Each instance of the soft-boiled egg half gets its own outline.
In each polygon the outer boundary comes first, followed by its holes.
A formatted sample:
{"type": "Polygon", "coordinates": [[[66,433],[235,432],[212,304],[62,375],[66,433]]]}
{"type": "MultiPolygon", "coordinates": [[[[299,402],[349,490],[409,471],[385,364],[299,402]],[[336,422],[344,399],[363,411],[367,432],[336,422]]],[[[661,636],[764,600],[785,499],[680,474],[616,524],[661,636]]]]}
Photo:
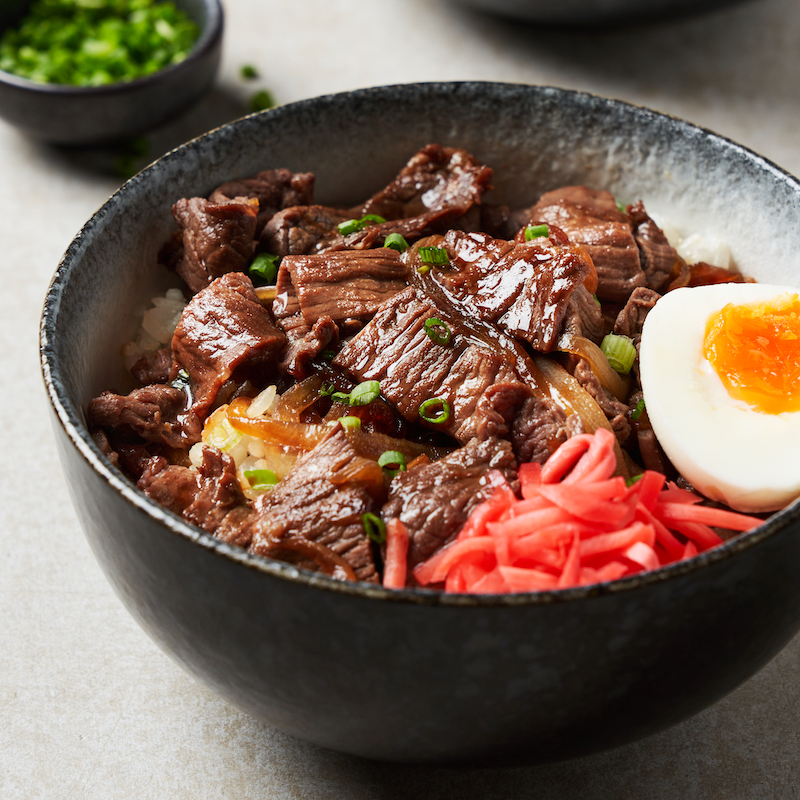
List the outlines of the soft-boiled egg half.
{"type": "Polygon", "coordinates": [[[645,319],[640,348],[640,375],[648,417],[661,446],[678,471],[702,494],[742,512],[775,511],[800,496],[800,304],[799,289],[752,283],[727,283],[674,290],[661,297],[645,319]]]}

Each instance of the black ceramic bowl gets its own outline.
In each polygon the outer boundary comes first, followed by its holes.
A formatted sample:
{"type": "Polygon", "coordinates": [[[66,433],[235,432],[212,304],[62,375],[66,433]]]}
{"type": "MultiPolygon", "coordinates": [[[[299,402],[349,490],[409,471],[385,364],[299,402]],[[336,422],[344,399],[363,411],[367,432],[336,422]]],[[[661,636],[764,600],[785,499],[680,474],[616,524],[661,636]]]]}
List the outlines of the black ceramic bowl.
{"type": "MultiPolygon", "coordinates": [[[[0,70],[0,117],[35,139],[59,145],[90,145],[110,143],[132,137],[156,126],[185,110],[202,98],[213,83],[220,61],[224,20],[220,0],[174,0],[176,6],[186,12],[200,27],[201,35],[185,61],[136,80],[95,87],[83,87],[38,83],[0,70]]],[[[0,7],[0,32],[17,24],[31,4],[31,0],[11,0],[0,7]]]]}
{"type": "Polygon", "coordinates": [[[231,702],[273,726],[326,747],[372,758],[414,762],[530,762],[576,756],[640,738],[688,717],[721,698],[767,663],[800,628],[800,526],[796,507],[778,514],[761,527],[695,559],[615,583],[563,591],[499,596],[450,596],[428,591],[389,591],[373,585],[344,583],[237,550],[192,527],[150,501],[103,457],[87,432],[84,410],[91,396],[120,383],[119,346],[130,336],[134,303],[161,291],[164,277],[155,254],[172,229],[169,206],[180,197],[206,194],[226,179],[276,167],[316,172],[319,201],[352,204],[386,184],[420,146],[433,141],[464,147],[495,169],[495,200],[521,205],[547,189],[578,182],[609,189],[622,200],[644,199],[649,209],[726,239],[741,268],[763,282],[800,283],[794,255],[800,248],[800,183],[759,156],[704,129],[624,103],[554,88],[478,83],[409,85],[362,90],[295,103],[233,122],[170,152],[123,186],[88,222],[63,257],[46,299],[42,325],[42,362],[61,458],[78,515],[97,559],[126,607],[165,651],[231,702]]]}
{"type": "Polygon", "coordinates": [[[656,21],[711,12],[738,3],[743,0],[645,0],[556,0],[461,0],[451,0],[455,3],[502,16],[534,22],[562,25],[591,26],[599,25],[603,26],[656,21]]]}

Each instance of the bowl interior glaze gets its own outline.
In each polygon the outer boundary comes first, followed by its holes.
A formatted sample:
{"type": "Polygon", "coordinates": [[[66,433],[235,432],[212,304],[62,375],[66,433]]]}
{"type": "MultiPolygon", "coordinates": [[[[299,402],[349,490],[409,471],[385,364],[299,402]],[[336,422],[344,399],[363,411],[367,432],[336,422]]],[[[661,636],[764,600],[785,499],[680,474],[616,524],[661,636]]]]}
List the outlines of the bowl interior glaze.
{"type": "Polygon", "coordinates": [[[727,242],[740,269],[763,282],[800,284],[794,257],[800,245],[800,183],[747,149],[690,124],[624,103],[555,88],[483,83],[385,86],[305,101],[241,119],[175,149],[128,182],[90,219],[66,252],[47,295],[42,322],[42,362],[61,456],[76,509],[99,562],[125,605],[156,641],[191,672],[247,712],[294,735],[327,747],[372,758],[435,763],[518,763],[558,759],[600,750],[645,736],[694,714],[736,687],[774,656],[800,627],[800,586],[793,575],[800,558],[797,508],[778,513],[763,527],[689,561],[608,585],[528,595],[470,597],[342,583],[226,546],[149,501],[101,455],[86,428],[84,409],[91,396],[124,383],[118,351],[139,324],[132,309],[171,281],[156,263],[156,253],[173,228],[169,208],[181,196],[206,195],[224,180],[278,167],[317,174],[317,202],[351,204],[384,186],[420,147],[431,142],[463,147],[495,169],[493,200],[519,206],[560,185],[582,183],[609,190],[628,203],[638,199],[680,228],[711,231],[727,242]],[[760,237],[741,235],[743,218],[760,237]]]}

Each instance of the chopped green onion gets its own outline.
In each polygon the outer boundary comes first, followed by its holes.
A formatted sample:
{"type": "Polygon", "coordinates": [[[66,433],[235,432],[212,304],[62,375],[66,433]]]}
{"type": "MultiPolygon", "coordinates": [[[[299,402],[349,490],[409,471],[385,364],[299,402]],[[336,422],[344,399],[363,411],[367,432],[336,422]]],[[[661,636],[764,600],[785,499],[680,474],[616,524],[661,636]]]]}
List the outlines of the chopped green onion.
{"type": "Polygon", "coordinates": [[[20,9],[26,8],[27,13],[16,27],[7,27],[0,40],[0,69],[40,83],[94,86],[130,81],[153,73],[184,60],[199,37],[200,29],[192,19],[172,2],[148,0],[36,0],[32,3],[17,4],[20,9]]]}
{"type": "Polygon", "coordinates": [[[391,233],[385,238],[384,245],[385,248],[390,248],[402,253],[409,248],[408,243],[402,235],[398,233],[391,233]]]}
{"type": "Polygon", "coordinates": [[[599,299],[597,296],[597,294],[593,294],[592,297],[597,306],[600,308],[602,307],[599,299]]]}
{"type": "Polygon", "coordinates": [[[351,405],[356,406],[366,405],[378,398],[380,394],[380,383],[376,380],[371,380],[360,383],[352,390],[349,396],[349,401],[351,405]]]}
{"type": "Polygon", "coordinates": [[[638,421],[645,409],[645,401],[642,397],[637,403],[631,413],[631,420],[638,421]]]}
{"type": "Polygon", "coordinates": [[[323,397],[329,397],[333,395],[335,391],[334,387],[328,384],[323,383],[318,391],[319,395],[323,397]]]}
{"type": "Polygon", "coordinates": [[[423,264],[417,268],[417,273],[423,275],[429,272],[430,270],[430,266],[428,265],[423,264]]]}
{"type": "Polygon", "coordinates": [[[343,416],[338,420],[342,427],[346,430],[361,429],[361,418],[354,416],[343,416]]]}
{"type": "Polygon", "coordinates": [[[327,349],[320,353],[321,357],[326,361],[330,362],[336,357],[337,353],[335,350],[327,349]]]}
{"type": "Polygon", "coordinates": [[[425,421],[434,424],[441,424],[447,421],[450,417],[451,411],[450,404],[445,400],[441,398],[432,398],[423,402],[419,408],[419,415],[425,421]],[[438,407],[439,409],[438,413],[434,410],[438,407]]]}
{"type": "Polygon", "coordinates": [[[336,402],[350,405],[350,393],[338,392],[334,392],[330,395],[333,401],[336,402]]]}
{"type": "Polygon", "coordinates": [[[378,544],[383,544],[386,540],[386,525],[378,515],[368,512],[362,515],[362,522],[366,535],[370,539],[378,544]]]}
{"type": "Polygon", "coordinates": [[[452,338],[452,332],[448,325],[438,318],[432,317],[425,321],[424,325],[426,333],[433,342],[440,345],[445,345],[449,344],[452,338]]]}
{"type": "Polygon", "coordinates": [[[267,469],[244,470],[244,476],[252,488],[257,491],[272,487],[278,483],[278,477],[274,471],[267,469]]]}
{"type": "Polygon", "coordinates": [[[263,285],[270,285],[274,284],[278,273],[279,256],[268,253],[260,253],[255,257],[248,270],[249,276],[263,285]]]}
{"type": "Polygon", "coordinates": [[[177,389],[186,390],[190,384],[190,377],[188,371],[184,369],[180,369],[177,374],[175,379],[171,382],[171,386],[177,389]]]}
{"type": "Polygon", "coordinates": [[[545,224],[535,225],[529,225],[525,227],[525,241],[531,241],[537,238],[545,237],[549,236],[549,227],[545,224]]]}
{"type": "Polygon", "coordinates": [[[608,334],[604,338],[601,344],[601,350],[606,356],[611,367],[617,372],[621,374],[628,374],[633,364],[636,357],[636,349],[631,339],[627,336],[612,334],[608,334]]]}
{"type": "Polygon", "coordinates": [[[253,65],[247,64],[242,66],[240,70],[240,74],[243,79],[254,79],[259,77],[257,69],[253,65]]]}
{"type": "Polygon", "coordinates": [[[385,451],[378,459],[378,463],[391,479],[400,472],[405,471],[407,467],[406,461],[404,455],[398,451],[385,451]]]}
{"type": "Polygon", "coordinates": [[[636,475],[626,478],[625,483],[626,483],[626,487],[630,487],[643,478],[644,472],[636,475]]]}
{"type": "Polygon", "coordinates": [[[250,103],[250,110],[253,112],[263,111],[274,107],[276,104],[273,97],[269,91],[265,90],[257,91],[251,98],[250,103]]]}
{"type": "Polygon", "coordinates": [[[418,251],[420,259],[424,264],[433,265],[441,265],[448,264],[450,260],[448,252],[445,248],[437,247],[420,247],[418,251]]]}
{"type": "Polygon", "coordinates": [[[626,205],[615,199],[616,206],[619,211],[623,214],[627,214],[627,210],[626,205]]]}
{"type": "Polygon", "coordinates": [[[361,230],[371,224],[379,224],[387,221],[379,215],[369,214],[359,219],[351,219],[338,224],[337,228],[340,234],[344,236],[361,230]]]}

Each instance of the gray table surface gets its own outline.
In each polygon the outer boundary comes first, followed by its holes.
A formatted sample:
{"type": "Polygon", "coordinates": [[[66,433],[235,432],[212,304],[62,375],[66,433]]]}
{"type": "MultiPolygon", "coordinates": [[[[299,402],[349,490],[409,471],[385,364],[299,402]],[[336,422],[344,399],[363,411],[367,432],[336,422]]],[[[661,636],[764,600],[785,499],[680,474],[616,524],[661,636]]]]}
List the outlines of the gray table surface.
{"type": "MultiPolygon", "coordinates": [[[[697,717],[647,740],[578,761],[499,771],[453,770],[372,763],[311,747],[252,720],[196,682],[159,651],[125,612],[93,560],[72,510],[55,452],[37,357],[38,320],[47,285],[64,250],[83,223],[121,182],[114,172],[115,151],[76,152],[35,144],[0,122],[0,231],[2,370],[0,585],[0,798],[15,798],[402,798],[766,798],[800,798],[800,637],[744,686],[697,717]]],[[[279,103],[365,86],[426,80],[491,80],[560,85],[627,100],[691,120],[750,147],[794,174],[800,174],[798,111],[800,93],[800,5],[794,0],[753,0],[731,9],[667,24],[594,32],[553,30],[461,11],[441,0],[383,0],[370,6],[361,0],[226,0],[227,28],[223,66],[214,89],[198,108],[149,135],[150,151],[140,166],[182,141],[244,113],[248,97],[258,88],[269,88],[279,103]],[[257,65],[261,78],[244,82],[238,72],[245,63],[257,65]]]]}

